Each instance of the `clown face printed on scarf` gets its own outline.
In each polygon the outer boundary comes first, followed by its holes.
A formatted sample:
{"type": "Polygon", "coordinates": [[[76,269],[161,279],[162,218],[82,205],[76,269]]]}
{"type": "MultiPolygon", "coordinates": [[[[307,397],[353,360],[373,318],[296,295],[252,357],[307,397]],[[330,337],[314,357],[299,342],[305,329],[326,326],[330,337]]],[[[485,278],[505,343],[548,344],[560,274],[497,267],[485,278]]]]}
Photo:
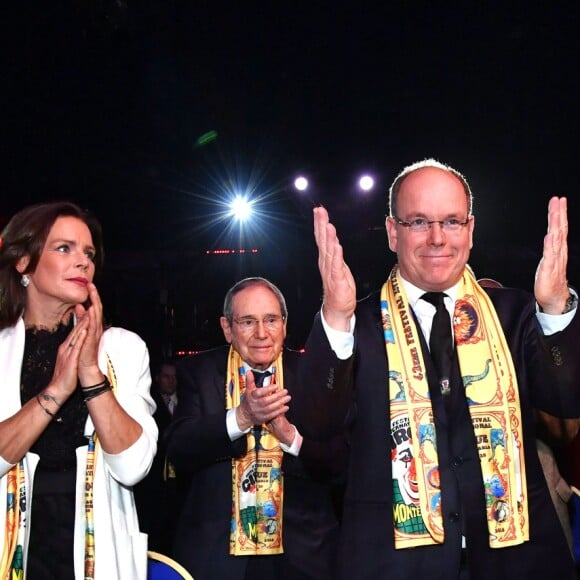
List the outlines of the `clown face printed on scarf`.
{"type": "Polygon", "coordinates": [[[397,481],[402,500],[407,505],[413,504],[418,506],[419,502],[419,491],[413,454],[412,442],[410,434],[408,417],[395,418],[391,423],[392,445],[391,457],[392,457],[392,478],[397,481]]]}

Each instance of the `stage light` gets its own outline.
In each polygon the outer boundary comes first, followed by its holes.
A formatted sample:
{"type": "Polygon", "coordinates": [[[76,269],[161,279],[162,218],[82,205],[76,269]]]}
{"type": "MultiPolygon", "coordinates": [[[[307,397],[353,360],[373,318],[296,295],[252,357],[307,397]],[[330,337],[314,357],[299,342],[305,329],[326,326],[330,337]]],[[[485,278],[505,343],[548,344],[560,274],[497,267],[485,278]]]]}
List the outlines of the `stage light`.
{"type": "Polygon", "coordinates": [[[294,187],[299,191],[305,191],[308,187],[309,184],[307,179],[302,176],[300,176],[295,179],[294,183],[294,187]]]}
{"type": "Polygon", "coordinates": [[[231,201],[229,215],[238,221],[243,222],[250,218],[252,211],[252,202],[248,201],[245,197],[238,195],[231,201]]]}
{"type": "Polygon", "coordinates": [[[374,186],[374,179],[369,175],[363,175],[359,180],[359,186],[361,190],[367,192],[371,190],[374,186]]]}

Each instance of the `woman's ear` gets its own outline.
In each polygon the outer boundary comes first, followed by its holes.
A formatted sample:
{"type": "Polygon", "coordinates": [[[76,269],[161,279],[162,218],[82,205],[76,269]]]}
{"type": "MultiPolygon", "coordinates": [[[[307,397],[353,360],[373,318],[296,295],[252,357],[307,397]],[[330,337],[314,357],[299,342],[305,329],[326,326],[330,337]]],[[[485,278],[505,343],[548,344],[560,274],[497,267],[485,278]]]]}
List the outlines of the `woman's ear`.
{"type": "Polygon", "coordinates": [[[29,255],[25,255],[19,259],[16,265],[16,270],[21,274],[25,272],[30,262],[30,257],[29,255]]]}

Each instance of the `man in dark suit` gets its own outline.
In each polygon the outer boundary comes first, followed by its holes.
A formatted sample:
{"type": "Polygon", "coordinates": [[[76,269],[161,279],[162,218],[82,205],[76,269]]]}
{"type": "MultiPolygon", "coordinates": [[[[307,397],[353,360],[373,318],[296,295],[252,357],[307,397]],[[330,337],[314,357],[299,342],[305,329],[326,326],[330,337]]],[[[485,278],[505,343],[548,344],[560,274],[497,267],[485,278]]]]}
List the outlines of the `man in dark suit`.
{"type": "MultiPolygon", "coordinates": [[[[454,579],[575,578],[573,562],[543,477],[535,445],[534,406],[558,416],[580,415],[580,375],[578,371],[580,328],[576,312],[577,296],[567,285],[567,199],[553,197],[549,203],[548,229],[532,295],[511,288],[481,289],[467,265],[474,228],[471,190],[462,174],[432,159],[409,166],[395,179],[390,191],[390,214],[386,221],[390,249],[397,253],[398,262],[381,291],[356,304],[355,284],[325,208],[315,208],[315,230],[324,294],[322,314],[325,327],[348,334],[356,307],[354,382],[355,417],[351,427],[351,449],[344,506],[338,578],[373,579],[454,579]],[[453,335],[448,315],[453,314],[453,335]]],[[[304,437],[328,433],[346,411],[344,395],[319,389],[308,394],[308,405],[296,397],[294,403],[305,426],[304,437]]]]}
{"type": "Polygon", "coordinates": [[[338,524],[333,501],[333,476],[342,469],[346,442],[342,433],[332,438],[301,438],[301,425],[293,425],[291,395],[319,384],[330,390],[349,391],[334,377],[348,377],[349,360],[341,361],[332,352],[319,321],[314,326],[303,353],[283,348],[287,321],[286,302],[279,289],[264,278],[249,278],[235,284],[227,293],[220,322],[228,345],[183,359],[178,364],[178,388],[179,404],[167,437],[168,454],[179,476],[190,477],[191,484],[178,527],[173,555],[198,580],[260,578],[294,580],[307,579],[332,580],[338,524]],[[258,373],[268,372],[260,389],[256,386],[258,373]]]}

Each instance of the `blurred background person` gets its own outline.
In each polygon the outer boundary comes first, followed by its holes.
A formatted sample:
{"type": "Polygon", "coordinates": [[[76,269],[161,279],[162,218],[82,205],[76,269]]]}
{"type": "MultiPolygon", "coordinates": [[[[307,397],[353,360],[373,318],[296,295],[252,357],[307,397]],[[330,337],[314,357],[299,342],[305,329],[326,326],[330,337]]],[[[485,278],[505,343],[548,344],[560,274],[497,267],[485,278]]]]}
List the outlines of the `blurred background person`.
{"type": "Polygon", "coordinates": [[[103,580],[146,578],[147,547],[145,534],[140,533],[131,486],[146,475],[156,450],[157,429],[153,419],[154,403],[150,395],[149,355],[145,343],[135,334],[120,328],[103,328],[102,304],[93,280],[103,261],[102,232],[96,219],[72,203],[62,202],[33,205],[15,214],[1,234],[0,257],[0,487],[0,577],[39,580],[66,580],[76,578],[103,580]]]}
{"type": "MultiPolygon", "coordinates": [[[[152,395],[157,404],[159,397],[167,412],[167,416],[172,417],[177,403],[177,388],[176,367],[174,362],[167,361],[161,364],[159,371],[155,377],[156,382],[152,391],[152,395]]],[[[160,415],[161,413],[160,406],[158,403],[158,409],[160,415]]]]}
{"type": "Polygon", "coordinates": [[[148,475],[134,487],[135,497],[141,530],[148,534],[148,543],[149,549],[168,555],[172,546],[177,520],[181,506],[181,488],[178,484],[173,466],[166,457],[166,446],[164,440],[164,434],[172,419],[177,403],[177,394],[176,365],[174,361],[168,360],[160,364],[151,389],[151,395],[157,406],[156,410],[153,416],[159,430],[158,447],[156,455],[148,475]]]}
{"type": "Polygon", "coordinates": [[[541,464],[550,494],[570,548],[573,552],[572,516],[574,517],[572,501],[573,491],[571,486],[572,474],[570,460],[572,442],[577,434],[580,424],[580,419],[557,417],[536,409],[537,435],[536,443],[541,464]]]}

